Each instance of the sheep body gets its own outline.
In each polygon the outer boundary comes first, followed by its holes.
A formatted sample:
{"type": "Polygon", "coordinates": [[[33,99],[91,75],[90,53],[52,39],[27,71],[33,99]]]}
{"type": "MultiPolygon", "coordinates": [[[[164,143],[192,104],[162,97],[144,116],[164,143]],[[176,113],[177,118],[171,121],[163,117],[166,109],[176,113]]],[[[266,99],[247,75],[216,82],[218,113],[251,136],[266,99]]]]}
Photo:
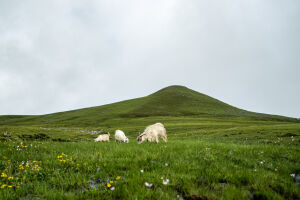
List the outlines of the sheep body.
{"type": "Polygon", "coordinates": [[[110,133],[106,133],[108,134],[102,134],[98,136],[98,137],[93,140],[96,142],[109,142],[110,133]]]}
{"type": "Polygon", "coordinates": [[[157,143],[159,142],[159,138],[161,138],[165,141],[163,142],[167,142],[167,137],[166,130],[163,124],[161,123],[157,123],[152,125],[151,125],[147,127],[146,128],[143,133],[138,136],[137,138],[138,144],[139,144],[145,141],[149,142],[153,142],[157,143]]]}
{"type": "Polygon", "coordinates": [[[118,142],[123,142],[128,143],[129,141],[129,140],[125,135],[125,133],[121,130],[116,130],[115,133],[115,141],[118,142]]]}

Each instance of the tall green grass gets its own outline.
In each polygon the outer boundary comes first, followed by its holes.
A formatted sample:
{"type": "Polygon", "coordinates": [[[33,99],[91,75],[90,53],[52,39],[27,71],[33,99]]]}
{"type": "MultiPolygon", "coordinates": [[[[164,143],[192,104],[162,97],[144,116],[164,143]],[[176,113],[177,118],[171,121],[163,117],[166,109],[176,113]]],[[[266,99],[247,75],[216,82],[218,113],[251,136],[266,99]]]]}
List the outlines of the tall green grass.
{"type": "Polygon", "coordinates": [[[6,186],[0,190],[0,199],[17,199],[21,198],[28,199],[40,198],[45,199],[174,199],[198,197],[214,199],[300,199],[300,188],[295,183],[295,179],[290,174],[300,174],[299,146],[260,144],[251,145],[214,142],[205,141],[199,139],[174,140],[164,143],[155,144],[151,143],[138,145],[132,141],[128,144],[118,143],[69,142],[65,143],[53,142],[25,142],[20,151],[16,150],[20,143],[14,142],[1,143],[0,149],[1,153],[0,166],[1,173],[5,173],[10,177],[14,177],[12,181],[5,177],[1,177],[1,184],[12,185],[11,189],[6,186]],[[36,163],[40,170],[31,169],[36,163]],[[162,182],[169,178],[169,182],[165,186],[162,182]],[[150,187],[144,186],[146,182],[154,185],[150,187]],[[24,170],[19,168],[23,161],[24,170]],[[26,168],[26,161],[30,163],[26,168]],[[109,188],[107,184],[112,184],[109,188]],[[111,190],[112,186],[116,190],[111,190]],[[116,180],[119,175],[120,179],[116,180]]]}

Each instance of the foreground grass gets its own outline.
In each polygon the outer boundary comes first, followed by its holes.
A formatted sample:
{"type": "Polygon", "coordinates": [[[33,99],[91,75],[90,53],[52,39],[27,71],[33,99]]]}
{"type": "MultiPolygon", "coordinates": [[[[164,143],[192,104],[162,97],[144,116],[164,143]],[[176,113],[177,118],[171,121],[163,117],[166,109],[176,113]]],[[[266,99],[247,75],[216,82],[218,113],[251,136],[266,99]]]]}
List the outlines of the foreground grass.
{"type": "Polygon", "coordinates": [[[71,126],[67,124],[7,125],[0,126],[0,199],[198,199],[300,199],[300,123],[275,121],[262,121],[231,118],[205,117],[165,117],[113,118],[91,126],[71,126]],[[160,121],[166,126],[169,142],[167,143],[136,145],[136,137],[146,126],[160,121]],[[123,129],[130,140],[130,144],[102,143],[94,143],[93,139],[100,131],[113,133],[117,129],[123,129]],[[153,184],[148,188],[144,183],[153,184]],[[97,134],[91,134],[97,130],[97,134]]]}
{"type": "Polygon", "coordinates": [[[204,141],[199,138],[183,140],[170,140],[168,144],[161,143],[157,144],[145,144],[137,145],[133,140],[130,144],[79,142],[26,142],[22,145],[18,142],[2,142],[0,146],[0,161],[1,179],[0,199],[32,199],[36,198],[53,199],[145,199],[186,199],[199,197],[211,199],[267,199],[300,199],[300,189],[296,182],[295,177],[300,174],[299,145],[247,144],[239,144],[204,141]],[[150,187],[144,186],[146,182],[154,185],[150,187]],[[164,186],[163,181],[169,179],[168,183],[164,186]]]}

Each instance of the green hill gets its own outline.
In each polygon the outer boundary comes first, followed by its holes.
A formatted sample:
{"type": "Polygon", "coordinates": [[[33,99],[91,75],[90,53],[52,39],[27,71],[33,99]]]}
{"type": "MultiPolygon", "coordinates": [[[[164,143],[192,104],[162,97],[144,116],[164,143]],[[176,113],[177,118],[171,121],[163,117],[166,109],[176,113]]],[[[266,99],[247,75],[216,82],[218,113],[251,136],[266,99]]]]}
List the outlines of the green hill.
{"type": "Polygon", "coordinates": [[[181,117],[185,116],[194,117],[231,118],[238,119],[270,121],[296,121],[296,119],[280,116],[263,114],[246,111],[232,106],[213,98],[203,94],[182,86],[169,86],[154,93],[148,96],[106,105],[56,113],[44,115],[32,116],[4,116],[0,117],[0,124],[4,125],[36,125],[43,124],[62,125],[66,126],[70,125],[75,126],[93,126],[101,124],[105,121],[109,121],[120,118],[125,119],[129,119],[143,117],[159,117],[163,116],[174,117],[181,117]]]}

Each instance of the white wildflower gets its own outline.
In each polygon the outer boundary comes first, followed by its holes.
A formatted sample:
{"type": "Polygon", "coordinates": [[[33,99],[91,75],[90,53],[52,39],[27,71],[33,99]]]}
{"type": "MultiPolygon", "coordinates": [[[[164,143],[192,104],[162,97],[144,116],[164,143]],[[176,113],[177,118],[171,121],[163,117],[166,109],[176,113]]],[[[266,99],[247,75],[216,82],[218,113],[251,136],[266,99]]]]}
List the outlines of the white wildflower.
{"type": "Polygon", "coordinates": [[[169,179],[165,179],[167,180],[163,180],[163,184],[166,185],[169,183],[169,179]]]}
{"type": "Polygon", "coordinates": [[[153,184],[151,183],[145,182],[145,186],[151,188],[153,184]]]}

